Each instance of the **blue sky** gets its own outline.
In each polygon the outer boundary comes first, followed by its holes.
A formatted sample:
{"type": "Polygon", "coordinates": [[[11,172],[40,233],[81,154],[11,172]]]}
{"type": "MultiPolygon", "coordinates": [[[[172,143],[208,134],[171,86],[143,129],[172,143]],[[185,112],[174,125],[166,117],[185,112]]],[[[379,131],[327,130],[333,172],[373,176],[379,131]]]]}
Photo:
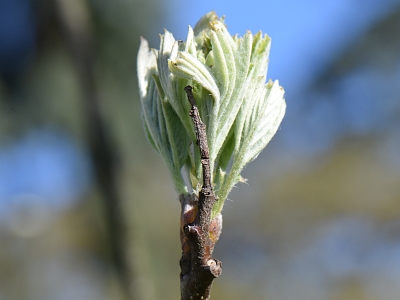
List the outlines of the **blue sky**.
{"type": "Polygon", "coordinates": [[[239,1],[208,1],[192,1],[176,0],[169,6],[171,18],[165,27],[174,34],[176,38],[185,39],[188,24],[193,26],[200,17],[207,12],[213,10],[219,15],[225,15],[228,28],[231,34],[238,33],[242,36],[248,29],[254,33],[260,30],[272,37],[272,45],[270,57],[269,78],[278,79],[288,93],[294,92],[312,80],[316,73],[333,60],[341,51],[345,50],[358,35],[363,33],[376,21],[385,15],[392,7],[400,2],[395,0],[344,0],[326,1],[308,0],[298,1],[292,0],[270,1],[253,0],[239,1]]]}

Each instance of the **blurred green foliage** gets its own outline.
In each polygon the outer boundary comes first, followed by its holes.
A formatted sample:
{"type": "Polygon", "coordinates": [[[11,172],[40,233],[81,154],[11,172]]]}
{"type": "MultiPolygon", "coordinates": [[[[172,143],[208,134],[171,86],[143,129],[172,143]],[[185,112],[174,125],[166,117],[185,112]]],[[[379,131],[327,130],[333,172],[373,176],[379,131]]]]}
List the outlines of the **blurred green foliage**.
{"type": "MultiPolygon", "coordinates": [[[[399,119],[395,119],[385,133],[375,132],[364,135],[347,135],[330,148],[309,160],[298,157],[288,157],[274,149],[272,140],[270,150],[260,156],[257,164],[252,164],[243,172],[250,182],[231,194],[224,210],[224,229],[214,255],[224,262],[224,273],[213,285],[213,299],[327,299],[348,300],[396,299],[397,276],[394,270],[398,251],[400,206],[400,170],[390,159],[389,145],[399,119]],[[289,169],[284,168],[288,161],[292,162],[289,169]],[[391,291],[392,299],[384,292],[391,291]]],[[[134,268],[133,285],[137,299],[179,299],[179,203],[167,170],[161,159],[146,142],[141,125],[135,61],[141,35],[154,38],[149,45],[158,46],[158,36],[170,14],[165,1],[90,0],[68,2],[75,11],[76,25],[83,6],[94,36],[93,60],[96,90],[100,100],[101,113],[106,123],[118,159],[117,178],[128,237],[129,264],[134,268]]],[[[42,220],[44,227],[33,235],[27,235],[3,219],[0,228],[0,299],[125,299],[110,258],[110,248],[101,191],[94,184],[76,205],[42,220]]],[[[82,149],[88,149],[87,140],[91,133],[87,131],[83,106],[85,95],[70,51],[61,31],[54,1],[35,1],[35,18],[38,25],[36,52],[12,88],[0,80],[0,145],[10,144],[30,128],[51,127],[73,136],[82,149]]],[[[394,63],[379,64],[382,55],[380,31],[387,33],[386,41],[398,38],[399,29],[396,18],[390,22],[382,21],[380,30],[360,38],[360,43],[366,42],[370,47],[355,47],[357,56],[350,49],[327,73],[342,76],[362,67],[366,61],[374,61],[388,78],[393,74],[385,66],[396,65],[398,56],[384,55],[394,63]]],[[[21,209],[18,221],[24,226],[33,225],[26,221],[34,209],[21,209]]],[[[388,44],[384,53],[392,53],[388,44]]],[[[320,77],[319,87],[326,82],[320,77]]]]}

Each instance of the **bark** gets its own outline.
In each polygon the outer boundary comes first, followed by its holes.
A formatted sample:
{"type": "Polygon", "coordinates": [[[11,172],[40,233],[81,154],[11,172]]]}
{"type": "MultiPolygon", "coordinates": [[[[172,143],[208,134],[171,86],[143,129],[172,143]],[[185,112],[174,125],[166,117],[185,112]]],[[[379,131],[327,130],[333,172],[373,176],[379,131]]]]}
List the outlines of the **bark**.
{"type": "Polygon", "coordinates": [[[222,227],[222,217],[220,214],[211,221],[211,214],[214,204],[217,200],[212,187],[209,152],[206,134],[205,126],[200,117],[192,91],[192,87],[188,85],[185,89],[190,103],[192,107],[190,113],[195,128],[197,144],[199,146],[203,171],[203,185],[199,195],[193,194],[180,196],[181,206],[181,234],[182,256],[180,261],[181,271],[180,278],[181,296],[181,300],[209,299],[213,280],[221,274],[222,270],[222,262],[211,257],[215,244],[219,237],[222,227]]]}

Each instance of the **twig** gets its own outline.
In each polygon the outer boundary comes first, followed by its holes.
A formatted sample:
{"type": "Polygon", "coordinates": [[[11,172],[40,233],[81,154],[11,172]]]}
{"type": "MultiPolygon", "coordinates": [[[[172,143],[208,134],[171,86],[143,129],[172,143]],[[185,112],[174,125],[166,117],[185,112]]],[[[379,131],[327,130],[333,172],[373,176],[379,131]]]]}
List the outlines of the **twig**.
{"type": "Polygon", "coordinates": [[[181,268],[181,300],[209,299],[212,283],[212,281],[220,275],[222,271],[222,262],[212,258],[212,253],[221,229],[221,222],[211,220],[211,212],[216,199],[212,185],[208,146],[206,132],[206,126],[201,120],[191,86],[186,86],[184,90],[187,94],[188,99],[191,105],[190,115],[194,124],[197,142],[200,150],[201,160],[203,171],[203,184],[202,189],[199,193],[198,200],[196,195],[181,195],[181,203],[182,207],[181,220],[181,233],[182,257],[180,262],[181,268]],[[217,232],[217,239],[211,239],[210,237],[210,232],[217,232]]]}

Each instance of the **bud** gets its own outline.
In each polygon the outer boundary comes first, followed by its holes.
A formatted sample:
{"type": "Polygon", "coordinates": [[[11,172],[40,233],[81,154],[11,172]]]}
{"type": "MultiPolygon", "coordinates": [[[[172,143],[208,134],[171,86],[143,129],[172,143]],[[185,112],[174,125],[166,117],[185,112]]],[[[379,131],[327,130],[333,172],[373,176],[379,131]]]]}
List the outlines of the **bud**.
{"type": "Polygon", "coordinates": [[[218,213],[211,222],[210,225],[209,232],[209,236],[214,245],[215,245],[219,238],[222,231],[222,214],[220,213],[218,213]]]}
{"type": "Polygon", "coordinates": [[[242,37],[230,36],[223,19],[218,18],[215,13],[211,12],[202,17],[193,29],[189,26],[188,34],[185,41],[176,41],[171,33],[166,30],[160,37],[160,50],[150,49],[146,40],[142,38],[138,56],[138,69],[139,89],[142,108],[142,117],[147,138],[156,151],[163,157],[169,169],[177,190],[181,194],[192,192],[197,194],[201,188],[202,174],[199,152],[195,146],[196,138],[192,122],[189,115],[190,107],[184,91],[184,86],[191,85],[202,120],[205,124],[210,154],[210,165],[212,172],[212,181],[218,200],[213,209],[212,218],[216,217],[222,209],[223,204],[234,185],[244,179],[239,175],[245,165],[256,158],[277,131],[285,112],[284,90],[277,81],[268,81],[265,85],[270,45],[270,38],[260,32],[254,35],[248,32],[242,37]]]}

